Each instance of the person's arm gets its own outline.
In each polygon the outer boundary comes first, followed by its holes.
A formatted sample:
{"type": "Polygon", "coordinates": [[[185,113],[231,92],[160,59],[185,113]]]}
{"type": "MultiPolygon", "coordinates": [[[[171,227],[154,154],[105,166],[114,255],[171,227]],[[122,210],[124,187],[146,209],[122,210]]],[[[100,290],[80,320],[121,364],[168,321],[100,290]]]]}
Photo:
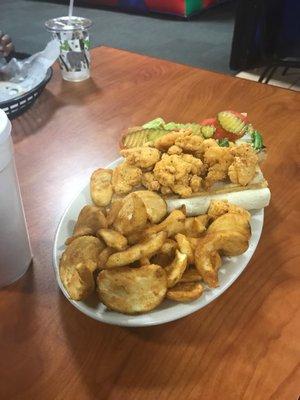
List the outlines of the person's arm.
{"type": "Polygon", "coordinates": [[[7,34],[3,34],[1,30],[0,32],[0,55],[7,57],[14,49],[11,39],[7,34]]]}

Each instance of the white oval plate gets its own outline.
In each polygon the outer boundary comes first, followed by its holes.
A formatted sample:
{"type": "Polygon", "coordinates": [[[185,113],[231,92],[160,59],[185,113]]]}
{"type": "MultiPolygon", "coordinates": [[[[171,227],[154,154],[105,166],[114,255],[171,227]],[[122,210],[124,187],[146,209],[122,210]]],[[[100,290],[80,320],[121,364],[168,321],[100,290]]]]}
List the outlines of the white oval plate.
{"type": "MultiPolygon", "coordinates": [[[[115,325],[132,327],[158,325],[178,319],[188,315],[200,309],[208,304],[221,295],[225,290],[229,288],[242,272],[245,268],[250,260],[258,244],[262,230],[263,225],[264,213],[263,209],[250,212],[252,213],[251,224],[252,234],[248,250],[240,256],[236,257],[224,258],[222,266],[219,271],[219,278],[220,286],[217,288],[205,290],[203,295],[199,299],[189,303],[178,303],[166,300],[156,309],[146,314],[131,316],[110,311],[98,300],[96,293],[85,301],[77,301],[71,300],[60,279],[59,272],[59,260],[65,248],[65,240],[72,235],[73,229],[79,213],[83,206],[87,204],[91,204],[89,182],[80,192],[65,211],[58,226],[55,238],[53,252],[53,263],[57,281],[61,290],[67,299],[79,310],[90,317],[102,322],[115,325]]],[[[121,157],[106,167],[108,168],[115,168],[122,160],[121,157]]]]}

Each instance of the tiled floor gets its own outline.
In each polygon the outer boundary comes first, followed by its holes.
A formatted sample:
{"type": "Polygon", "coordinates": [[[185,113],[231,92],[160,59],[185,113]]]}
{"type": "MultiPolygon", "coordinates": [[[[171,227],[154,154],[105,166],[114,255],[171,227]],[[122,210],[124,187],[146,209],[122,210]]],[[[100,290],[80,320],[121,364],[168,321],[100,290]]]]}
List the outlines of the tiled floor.
{"type": "MultiPolygon", "coordinates": [[[[283,68],[278,68],[272,79],[270,80],[268,84],[280,87],[297,91],[300,91],[300,69],[290,68],[285,75],[282,76],[283,68]]],[[[235,76],[242,78],[255,81],[258,81],[259,77],[261,74],[264,68],[255,68],[257,69],[250,70],[246,72],[242,71],[235,76]]]]}

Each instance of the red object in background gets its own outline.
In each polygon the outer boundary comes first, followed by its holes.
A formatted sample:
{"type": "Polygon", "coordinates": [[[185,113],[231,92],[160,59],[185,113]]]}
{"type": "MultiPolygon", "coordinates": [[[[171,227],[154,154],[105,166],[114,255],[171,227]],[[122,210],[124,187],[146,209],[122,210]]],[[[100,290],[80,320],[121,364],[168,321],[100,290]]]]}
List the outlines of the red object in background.
{"type": "Polygon", "coordinates": [[[185,15],[185,6],[186,0],[145,0],[145,3],[147,7],[148,7],[150,11],[155,11],[163,13],[170,13],[182,15],[185,15]]]}
{"type": "Polygon", "coordinates": [[[216,0],[203,0],[203,4],[204,8],[209,7],[215,4],[216,4],[216,0]]]}

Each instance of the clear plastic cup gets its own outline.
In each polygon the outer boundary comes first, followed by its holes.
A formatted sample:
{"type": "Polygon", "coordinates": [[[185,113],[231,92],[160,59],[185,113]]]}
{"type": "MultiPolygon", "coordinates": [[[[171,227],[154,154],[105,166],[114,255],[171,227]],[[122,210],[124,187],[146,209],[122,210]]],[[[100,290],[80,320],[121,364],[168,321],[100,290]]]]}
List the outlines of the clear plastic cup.
{"type": "Polygon", "coordinates": [[[86,18],[72,16],[72,17],[65,16],[65,17],[54,18],[45,22],[46,29],[51,32],[53,37],[59,41],[60,47],[60,52],[59,61],[62,73],[62,76],[64,80],[76,82],[90,78],[90,55],[89,51],[90,47],[89,30],[92,24],[92,21],[86,18]]]}
{"type": "Polygon", "coordinates": [[[16,171],[13,153],[13,146],[11,136],[11,124],[4,111],[0,109],[0,287],[4,287],[15,281],[25,273],[31,262],[32,258],[25,218],[16,171]]]}

